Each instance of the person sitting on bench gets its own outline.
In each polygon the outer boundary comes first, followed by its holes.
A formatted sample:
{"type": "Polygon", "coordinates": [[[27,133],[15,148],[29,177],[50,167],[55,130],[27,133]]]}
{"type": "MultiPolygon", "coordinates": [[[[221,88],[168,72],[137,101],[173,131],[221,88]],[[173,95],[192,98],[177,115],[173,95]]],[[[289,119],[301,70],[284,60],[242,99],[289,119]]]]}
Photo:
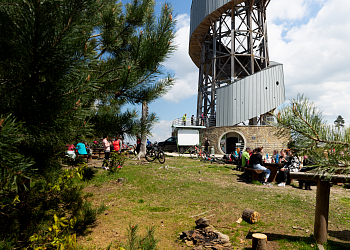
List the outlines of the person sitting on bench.
{"type": "Polygon", "coordinates": [[[259,170],[263,170],[264,173],[266,173],[265,179],[263,183],[265,185],[269,184],[267,182],[267,181],[270,175],[271,171],[263,166],[262,155],[263,151],[263,147],[260,147],[256,149],[256,153],[251,156],[249,161],[253,166],[253,168],[259,170]]]}
{"type": "Polygon", "coordinates": [[[78,155],[87,155],[87,150],[86,152],[85,144],[83,143],[78,143],[76,146],[76,148],[78,155]]]}
{"type": "Polygon", "coordinates": [[[295,156],[293,151],[291,149],[288,154],[288,161],[284,166],[284,167],[279,170],[279,175],[282,176],[282,182],[277,185],[283,187],[284,187],[288,176],[290,172],[299,172],[299,169],[300,163],[297,156],[295,156]]]}
{"type": "Polygon", "coordinates": [[[242,167],[245,167],[247,164],[247,168],[249,164],[250,154],[249,156],[250,151],[251,151],[249,147],[248,148],[247,146],[246,151],[243,152],[242,157],[242,167]]]}

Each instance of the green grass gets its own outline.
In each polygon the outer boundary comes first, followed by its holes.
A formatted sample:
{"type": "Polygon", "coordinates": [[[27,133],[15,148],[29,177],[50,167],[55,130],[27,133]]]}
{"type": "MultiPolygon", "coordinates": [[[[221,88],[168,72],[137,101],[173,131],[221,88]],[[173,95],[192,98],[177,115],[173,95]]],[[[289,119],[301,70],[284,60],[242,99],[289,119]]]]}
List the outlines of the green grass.
{"type": "MultiPolygon", "coordinates": [[[[156,235],[160,240],[158,249],[192,249],[179,242],[177,233],[192,229],[195,225],[194,221],[201,217],[207,217],[216,229],[228,235],[235,249],[249,249],[251,245],[251,234],[255,232],[267,233],[269,242],[277,249],[318,249],[312,237],[315,206],[315,191],[306,191],[291,187],[285,188],[263,186],[260,182],[255,184],[247,181],[241,176],[242,172],[231,170],[232,166],[206,163],[182,157],[167,157],[165,164],[154,163],[142,164],[134,160],[129,160],[118,173],[110,174],[106,171],[100,170],[86,185],[87,191],[95,194],[89,198],[96,206],[103,202],[110,204],[108,212],[114,216],[101,216],[102,223],[91,229],[91,234],[79,239],[80,243],[86,247],[96,245],[104,246],[112,241],[106,232],[110,232],[112,228],[118,227],[119,235],[125,235],[127,227],[130,223],[139,224],[140,229],[155,225],[156,235]],[[245,208],[249,208],[259,212],[261,216],[259,222],[255,224],[250,224],[244,221],[236,223],[245,208]],[[119,178],[126,178],[127,182],[121,185],[116,185],[115,181],[119,178]],[[168,165],[168,170],[161,167],[168,165]]],[[[344,195],[345,189],[338,187],[332,187],[338,190],[331,202],[329,231],[348,231],[350,220],[350,199],[344,195]]],[[[350,241],[345,239],[330,235],[326,250],[335,249],[343,243],[348,248],[350,241]]]]}

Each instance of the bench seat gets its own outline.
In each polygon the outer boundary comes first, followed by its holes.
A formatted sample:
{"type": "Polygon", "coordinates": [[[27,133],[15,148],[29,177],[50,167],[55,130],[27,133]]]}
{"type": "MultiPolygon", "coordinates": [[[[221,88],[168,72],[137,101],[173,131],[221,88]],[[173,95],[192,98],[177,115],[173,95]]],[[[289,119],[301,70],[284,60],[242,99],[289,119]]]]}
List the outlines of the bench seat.
{"type": "Polygon", "coordinates": [[[243,167],[242,167],[246,173],[249,172],[251,172],[252,180],[253,182],[254,180],[259,181],[259,176],[262,172],[263,174],[263,170],[258,170],[253,168],[243,167]]]}

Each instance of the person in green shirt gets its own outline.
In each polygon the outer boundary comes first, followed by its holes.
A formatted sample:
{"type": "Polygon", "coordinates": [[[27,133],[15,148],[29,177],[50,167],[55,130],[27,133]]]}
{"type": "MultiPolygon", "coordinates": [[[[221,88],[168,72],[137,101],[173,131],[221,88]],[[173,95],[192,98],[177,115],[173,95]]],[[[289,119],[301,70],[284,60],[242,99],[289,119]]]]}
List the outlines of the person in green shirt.
{"type": "Polygon", "coordinates": [[[182,118],[183,123],[184,127],[186,124],[187,116],[186,118],[187,114],[185,114],[182,118]]]}
{"type": "Polygon", "coordinates": [[[248,146],[246,149],[247,150],[243,152],[242,157],[242,167],[245,167],[250,158],[250,155],[249,154],[251,150],[248,146]]]}

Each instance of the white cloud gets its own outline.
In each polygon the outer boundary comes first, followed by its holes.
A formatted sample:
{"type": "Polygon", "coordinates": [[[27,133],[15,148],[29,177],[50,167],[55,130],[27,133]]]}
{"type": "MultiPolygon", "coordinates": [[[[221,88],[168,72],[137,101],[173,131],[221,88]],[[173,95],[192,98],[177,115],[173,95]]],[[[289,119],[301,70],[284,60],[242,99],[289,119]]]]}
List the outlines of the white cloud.
{"type": "Polygon", "coordinates": [[[176,79],[175,84],[169,92],[162,97],[166,100],[178,103],[180,101],[188,98],[192,96],[197,94],[198,76],[198,69],[195,65],[190,58],[188,53],[189,45],[189,24],[190,20],[188,14],[182,14],[177,16],[177,30],[176,34],[175,43],[178,47],[174,54],[164,63],[165,67],[174,71],[176,79]]]}
{"type": "Polygon", "coordinates": [[[155,124],[155,125],[152,130],[152,136],[150,137],[149,138],[151,142],[155,142],[156,141],[158,142],[163,141],[170,137],[172,128],[171,129],[172,121],[171,121],[162,120],[155,124]]]}
{"type": "Polygon", "coordinates": [[[295,19],[299,19],[305,16],[307,12],[307,5],[305,0],[295,0],[291,2],[292,1],[280,0],[272,0],[267,8],[268,10],[268,14],[267,18],[272,20],[281,19],[287,19],[291,20],[295,19]]]}
{"type": "MultiPolygon", "coordinates": [[[[297,93],[303,93],[316,103],[320,110],[324,110],[324,114],[330,123],[334,121],[337,115],[342,115],[346,122],[350,125],[350,110],[348,109],[350,97],[349,84],[350,86],[350,72],[348,65],[350,54],[348,47],[348,42],[350,39],[350,21],[348,11],[350,8],[350,1],[344,0],[330,0],[323,3],[322,7],[315,17],[303,24],[290,29],[289,14],[287,14],[285,19],[277,25],[273,23],[273,20],[268,20],[269,42],[269,46],[270,60],[277,61],[284,64],[286,91],[286,99],[296,98],[297,93]],[[283,38],[283,31],[289,28],[283,38]]],[[[271,1],[268,11],[275,10],[281,7],[281,1],[271,1]]],[[[314,1],[299,0],[292,3],[297,2],[301,9],[314,1]]],[[[302,9],[297,16],[303,19],[302,9]]],[[[287,8],[288,1],[282,8],[287,8]]],[[[318,0],[319,4],[324,1],[318,0]]],[[[267,13],[269,18],[270,12],[267,13]]]]}

